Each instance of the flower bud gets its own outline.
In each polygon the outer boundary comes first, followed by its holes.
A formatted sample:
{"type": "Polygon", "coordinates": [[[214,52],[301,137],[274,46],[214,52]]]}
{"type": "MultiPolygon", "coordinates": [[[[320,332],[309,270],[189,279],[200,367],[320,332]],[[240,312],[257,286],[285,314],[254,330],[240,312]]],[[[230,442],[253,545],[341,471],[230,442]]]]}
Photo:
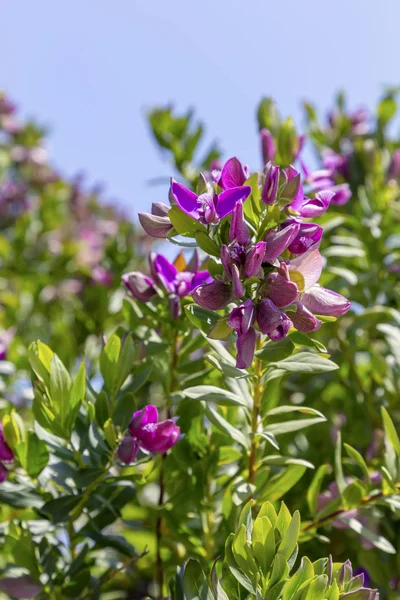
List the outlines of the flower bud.
{"type": "Polygon", "coordinates": [[[286,314],[279,310],[271,300],[265,299],[258,304],[256,312],[256,317],[258,326],[261,332],[269,336],[272,341],[279,341],[285,337],[293,324],[286,314]]]}
{"type": "Polygon", "coordinates": [[[246,277],[251,277],[258,274],[260,270],[265,254],[266,242],[260,242],[256,244],[247,252],[244,267],[244,273],[246,277]]]}
{"type": "Polygon", "coordinates": [[[269,130],[265,128],[260,131],[261,145],[262,150],[263,164],[266,165],[269,161],[274,161],[276,153],[276,146],[274,138],[269,130]]]}
{"type": "Polygon", "coordinates": [[[227,324],[239,335],[243,335],[248,332],[253,323],[254,315],[254,306],[251,300],[246,300],[242,305],[233,309],[230,314],[227,324]]]}
{"type": "Polygon", "coordinates": [[[254,357],[256,342],[258,337],[255,330],[252,326],[247,333],[238,336],[236,343],[237,352],[236,367],[240,369],[245,369],[251,366],[254,357]]]}
{"type": "Polygon", "coordinates": [[[155,238],[164,239],[168,236],[173,227],[171,222],[168,216],[160,216],[156,214],[143,213],[139,213],[138,215],[140,223],[145,232],[150,236],[155,238]]]}
{"type": "Polygon", "coordinates": [[[266,279],[261,290],[277,307],[282,308],[290,305],[296,300],[299,292],[297,285],[293,282],[276,272],[272,272],[266,279]]]}
{"type": "Polygon", "coordinates": [[[269,230],[265,238],[266,244],[264,259],[264,261],[273,264],[276,259],[285,251],[293,240],[297,235],[300,229],[300,224],[294,220],[290,222],[289,221],[287,226],[278,231],[273,230],[269,230]]]}
{"type": "Polygon", "coordinates": [[[142,302],[147,302],[156,294],[156,290],[154,286],[153,282],[150,278],[139,272],[133,272],[122,275],[122,279],[123,283],[136,299],[142,302]]]}
{"type": "Polygon", "coordinates": [[[278,186],[279,182],[280,170],[278,166],[273,166],[271,165],[268,169],[264,185],[262,189],[261,197],[263,202],[268,205],[272,205],[275,201],[277,196],[278,186]]]}
{"type": "Polygon", "coordinates": [[[244,219],[243,208],[243,202],[238,200],[232,213],[232,218],[230,228],[230,241],[236,241],[240,244],[246,246],[250,243],[250,235],[249,230],[246,224],[244,219]]]}
{"type": "Polygon", "coordinates": [[[126,464],[132,463],[136,458],[139,448],[138,444],[132,436],[126,436],[121,442],[118,448],[117,453],[119,459],[126,464]]]}

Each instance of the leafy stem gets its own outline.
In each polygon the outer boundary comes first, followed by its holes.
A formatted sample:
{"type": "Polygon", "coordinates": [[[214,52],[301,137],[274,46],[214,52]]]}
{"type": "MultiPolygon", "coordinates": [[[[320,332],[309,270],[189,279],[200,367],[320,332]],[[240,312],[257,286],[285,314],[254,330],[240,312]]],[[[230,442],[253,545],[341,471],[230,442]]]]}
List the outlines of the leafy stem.
{"type": "MultiPolygon", "coordinates": [[[[255,434],[257,430],[258,422],[260,413],[261,401],[263,390],[261,382],[262,374],[262,361],[256,357],[254,369],[255,373],[254,394],[254,399],[252,415],[252,421],[251,425],[252,431],[252,439],[249,460],[249,483],[254,484],[256,468],[256,458],[259,441],[257,436],[255,434]]],[[[257,349],[261,348],[259,338],[257,341],[257,349]]]]}

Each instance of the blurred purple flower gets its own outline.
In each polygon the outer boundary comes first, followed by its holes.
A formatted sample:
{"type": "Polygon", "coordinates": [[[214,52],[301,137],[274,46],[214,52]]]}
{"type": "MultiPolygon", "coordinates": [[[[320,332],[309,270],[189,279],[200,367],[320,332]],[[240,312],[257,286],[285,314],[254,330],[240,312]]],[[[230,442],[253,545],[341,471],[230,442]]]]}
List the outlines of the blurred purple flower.
{"type": "Polygon", "coordinates": [[[226,190],[234,188],[243,186],[243,185],[250,175],[248,167],[243,165],[237,157],[233,157],[228,160],[224,165],[221,172],[218,184],[223,190],[226,190]]]}
{"type": "Polygon", "coordinates": [[[0,332],[0,360],[6,360],[9,347],[16,334],[16,329],[13,327],[8,328],[10,329],[0,332]]]}
{"type": "Polygon", "coordinates": [[[271,133],[268,129],[263,129],[260,131],[261,145],[262,150],[263,164],[265,165],[270,162],[274,161],[276,153],[276,145],[273,137],[271,133]]]}

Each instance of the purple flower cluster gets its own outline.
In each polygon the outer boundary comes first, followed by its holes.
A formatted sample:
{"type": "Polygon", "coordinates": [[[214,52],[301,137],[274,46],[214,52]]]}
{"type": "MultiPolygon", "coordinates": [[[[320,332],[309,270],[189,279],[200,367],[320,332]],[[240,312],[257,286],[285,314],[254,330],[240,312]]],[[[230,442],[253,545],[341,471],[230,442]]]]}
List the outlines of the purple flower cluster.
{"type": "Polygon", "coordinates": [[[351,156],[350,154],[340,154],[329,149],[324,152],[322,156],[323,168],[315,171],[309,171],[303,162],[302,165],[303,171],[305,175],[305,180],[311,192],[318,192],[322,190],[330,191],[334,194],[331,199],[331,203],[338,206],[346,204],[351,198],[352,194],[349,184],[343,181],[349,176],[349,163],[351,156]]]}
{"type": "Polygon", "coordinates": [[[163,454],[175,445],[180,436],[180,429],[173,419],[159,421],[158,409],[153,405],[149,405],[144,408],[134,413],[129,426],[129,435],[123,439],[118,449],[118,456],[123,463],[129,464],[135,460],[138,452],[139,448],[150,453],[159,453],[163,454]]]}
{"type": "MultiPolygon", "coordinates": [[[[261,333],[274,341],[282,340],[292,328],[308,333],[321,327],[319,315],[336,317],[345,314],[351,305],[347,299],[318,285],[322,269],[322,258],[318,250],[323,231],[321,226],[309,221],[323,214],[334,200],[338,192],[333,189],[321,189],[305,195],[300,174],[293,166],[281,168],[269,162],[258,176],[258,213],[256,218],[246,210],[247,202],[254,202],[254,189],[247,184],[250,172],[237,158],[230,158],[221,169],[213,168],[208,182],[202,174],[199,179],[201,193],[197,194],[176,181],[171,182],[170,199],[172,204],[204,226],[213,242],[220,250],[220,266],[212,279],[206,271],[181,272],[160,255],[150,257],[151,278],[139,273],[126,274],[123,278],[125,285],[138,300],[148,301],[156,294],[160,283],[172,299],[191,294],[197,304],[207,309],[222,310],[232,304],[227,324],[237,336],[237,367],[248,368],[253,359],[257,339],[261,333]]],[[[141,221],[147,233],[164,238],[172,229],[167,206],[163,204],[162,215],[159,204],[156,215],[153,204],[153,215],[141,214],[141,221]]],[[[264,156],[272,157],[275,152],[272,138],[263,132],[264,156]]],[[[327,176],[323,184],[332,185],[332,180],[327,176]]]]}
{"type": "Polygon", "coordinates": [[[151,253],[149,257],[151,277],[137,271],[124,274],[122,277],[123,283],[136,299],[143,302],[147,302],[155,296],[165,293],[167,294],[171,313],[174,318],[180,317],[181,309],[180,298],[190,295],[199,285],[213,281],[207,270],[199,270],[199,264],[198,253],[195,252],[188,266],[180,254],[174,264],[169,262],[163,255],[159,254],[151,253]]]}
{"type": "Polygon", "coordinates": [[[13,461],[14,457],[13,451],[11,449],[8,445],[5,439],[3,430],[3,426],[0,421],[0,483],[4,482],[8,476],[8,471],[4,464],[4,463],[8,463],[13,461]]]}

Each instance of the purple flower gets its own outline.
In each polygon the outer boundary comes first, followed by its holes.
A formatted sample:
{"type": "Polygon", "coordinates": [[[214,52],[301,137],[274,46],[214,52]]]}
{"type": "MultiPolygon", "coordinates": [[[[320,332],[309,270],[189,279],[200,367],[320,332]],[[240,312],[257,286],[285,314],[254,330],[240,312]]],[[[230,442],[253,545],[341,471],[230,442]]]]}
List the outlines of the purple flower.
{"type": "Polygon", "coordinates": [[[226,307],[232,300],[232,290],[230,284],[217,280],[216,280],[211,283],[199,286],[193,291],[192,296],[195,302],[201,307],[212,310],[220,310],[226,307]]]}
{"type": "Polygon", "coordinates": [[[303,188],[301,183],[300,174],[294,166],[291,165],[283,171],[287,179],[287,183],[296,180],[297,184],[294,189],[291,195],[292,201],[288,206],[292,211],[297,212],[299,207],[301,206],[304,200],[304,193],[303,188]]]}
{"type": "Polygon", "coordinates": [[[272,272],[266,279],[263,285],[262,290],[263,294],[271,300],[277,307],[282,308],[288,306],[296,300],[299,292],[297,284],[286,277],[277,272],[272,272]]]}
{"type": "Polygon", "coordinates": [[[1,577],[0,582],[0,590],[10,596],[14,598],[29,600],[37,597],[42,592],[42,587],[34,578],[29,575],[23,575],[15,577],[1,577]]]}
{"type": "Polygon", "coordinates": [[[317,193],[314,198],[310,198],[304,197],[302,203],[297,210],[298,214],[302,217],[307,218],[313,218],[324,214],[329,207],[333,197],[335,196],[335,192],[331,190],[324,190],[317,193]]]}
{"type": "Polygon", "coordinates": [[[8,352],[9,347],[15,335],[16,331],[17,330],[13,327],[10,328],[0,333],[0,360],[6,360],[8,352]]]}
{"type": "Polygon", "coordinates": [[[339,184],[334,186],[329,189],[336,194],[331,198],[331,203],[340,206],[346,204],[350,199],[352,195],[349,185],[348,183],[339,184]]]}
{"type": "Polygon", "coordinates": [[[274,161],[276,153],[276,147],[274,139],[271,133],[268,129],[262,129],[260,132],[261,143],[263,160],[263,164],[265,165],[271,161],[274,161]]]}
{"type": "Polygon", "coordinates": [[[295,328],[300,332],[309,333],[315,331],[321,327],[321,321],[314,316],[301,302],[297,301],[295,302],[296,310],[294,311],[288,310],[288,312],[295,328]]]}
{"type": "Polygon", "coordinates": [[[126,464],[130,464],[135,460],[138,452],[139,447],[138,443],[134,438],[130,436],[126,436],[121,442],[118,448],[117,453],[120,460],[126,464]]]}
{"type": "Polygon", "coordinates": [[[400,178],[400,148],[397,148],[393,153],[390,165],[388,171],[388,179],[391,180],[400,178]]]}
{"type": "MultiPolygon", "coordinates": [[[[161,285],[169,295],[171,312],[172,316],[177,317],[180,313],[180,306],[178,303],[179,298],[189,295],[200,285],[211,282],[212,278],[207,271],[181,271],[173,264],[160,254],[151,253],[149,259],[152,278],[145,275],[140,272],[134,272],[128,273],[122,276],[123,282],[135,298],[140,301],[147,302],[157,293],[156,284],[161,285]]],[[[191,262],[186,268],[198,269],[198,264],[197,253],[195,254],[191,262]]]]}
{"type": "Polygon", "coordinates": [[[7,479],[8,475],[8,471],[6,467],[0,461],[0,483],[2,483],[7,479]]]}
{"type": "Polygon", "coordinates": [[[14,454],[10,447],[8,445],[5,439],[2,423],[0,421],[0,461],[8,462],[12,462],[14,459],[14,454]]]}
{"type": "Polygon", "coordinates": [[[332,174],[337,175],[341,175],[346,178],[348,177],[349,165],[349,155],[344,155],[337,153],[330,149],[324,152],[322,157],[322,161],[325,168],[329,170],[332,174]]]}
{"type": "Polygon", "coordinates": [[[112,284],[112,272],[97,264],[92,270],[91,277],[92,275],[92,282],[98,284],[108,287],[112,284]]]}
{"type": "Polygon", "coordinates": [[[245,369],[249,367],[252,363],[254,356],[255,349],[257,338],[257,334],[254,328],[250,328],[248,332],[245,334],[238,336],[236,343],[237,352],[236,367],[240,369],[245,369]]]}
{"type": "Polygon", "coordinates": [[[151,214],[147,213],[139,213],[139,220],[143,228],[147,234],[153,237],[163,239],[167,237],[173,227],[168,215],[169,207],[162,203],[153,203],[152,206],[151,214]]]}
{"type": "MultiPolygon", "coordinates": [[[[319,244],[324,230],[319,225],[312,223],[303,223],[299,222],[299,230],[288,246],[288,249],[294,254],[298,255],[303,254],[319,244]]],[[[281,225],[282,229],[292,225],[295,220],[288,220],[281,225]]]]}
{"type": "Polygon", "coordinates": [[[122,278],[123,283],[136,299],[142,302],[148,302],[157,293],[152,280],[150,277],[146,276],[140,272],[131,272],[123,275],[122,278]]]}
{"type": "Polygon", "coordinates": [[[256,316],[258,326],[261,332],[267,335],[272,341],[279,341],[285,337],[288,333],[293,324],[287,315],[276,307],[276,306],[270,299],[264,299],[257,305],[256,316]]]}
{"type": "Polygon", "coordinates": [[[253,303],[251,300],[247,300],[241,305],[232,310],[227,323],[239,336],[248,333],[249,330],[253,323],[255,311],[253,303]]]}
{"type": "Polygon", "coordinates": [[[173,181],[171,187],[171,193],[176,203],[181,210],[193,218],[205,224],[217,223],[222,218],[232,213],[237,202],[244,200],[251,194],[251,186],[246,186],[236,187],[226,190],[220,194],[216,194],[211,190],[199,195],[199,196],[178,182],[173,181]]]}
{"type": "Polygon", "coordinates": [[[266,242],[259,242],[249,249],[246,255],[244,266],[244,275],[249,278],[259,273],[262,263],[264,260],[266,248],[266,242]]]}
{"type": "Polygon", "coordinates": [[[269,230],[265,238],[266,245],[264,257],[264,261],[268,263],[273,264],[278,257],[285,251],[296,237],[300,229],[300,224],[294,220],[291,220],[286,226],[279,231],[269,230]]]}
{"type": "Polygon", "coordinates": [[[265,182],[262,189],[261,197],[263,202],[268,205],[272,205],[275,201],[277,196],[278,187],[279,183],[280,171],[279,167],[270,165],[268,168],[266,175],[265,182]]]}
{"type": "Polygon", "coordinates": [[[226,162],[222,169],[218,183],[219,186],[224,190],[230,189],[243,186],[243,185],[249,176],[249,170],[247,166],[243,166],[239,159],[233,157],[226,162]]]}
{"type": "Polygon", "coordinates": [[[235,206],[232,213],[232,218],[230,228],[230,241],[236,241],[240,244],[246,246],[250,243],[250,233],[244,219],[243,208],[243,201],[238,201],[235,206]]]}
{"type": "Polygon", "coordinates": [[[159,421],[157,406],[149,405],[143,409],[134,413],[129,426],[129,433],[141,449],[153,453],[164,453],[177,443],[180,435],[180,429],[172,419],[168,419],[163,421],[159,421]]]}
{"type": "Polygon", "coordinates": [[[324,288],[317,284],[316,284],[305,291],[301,296],[301,302],[307,309],[316,314],[337,317],[344,315],[349,310],[351,303],[343,296],[330,290],[324,288]]]}

